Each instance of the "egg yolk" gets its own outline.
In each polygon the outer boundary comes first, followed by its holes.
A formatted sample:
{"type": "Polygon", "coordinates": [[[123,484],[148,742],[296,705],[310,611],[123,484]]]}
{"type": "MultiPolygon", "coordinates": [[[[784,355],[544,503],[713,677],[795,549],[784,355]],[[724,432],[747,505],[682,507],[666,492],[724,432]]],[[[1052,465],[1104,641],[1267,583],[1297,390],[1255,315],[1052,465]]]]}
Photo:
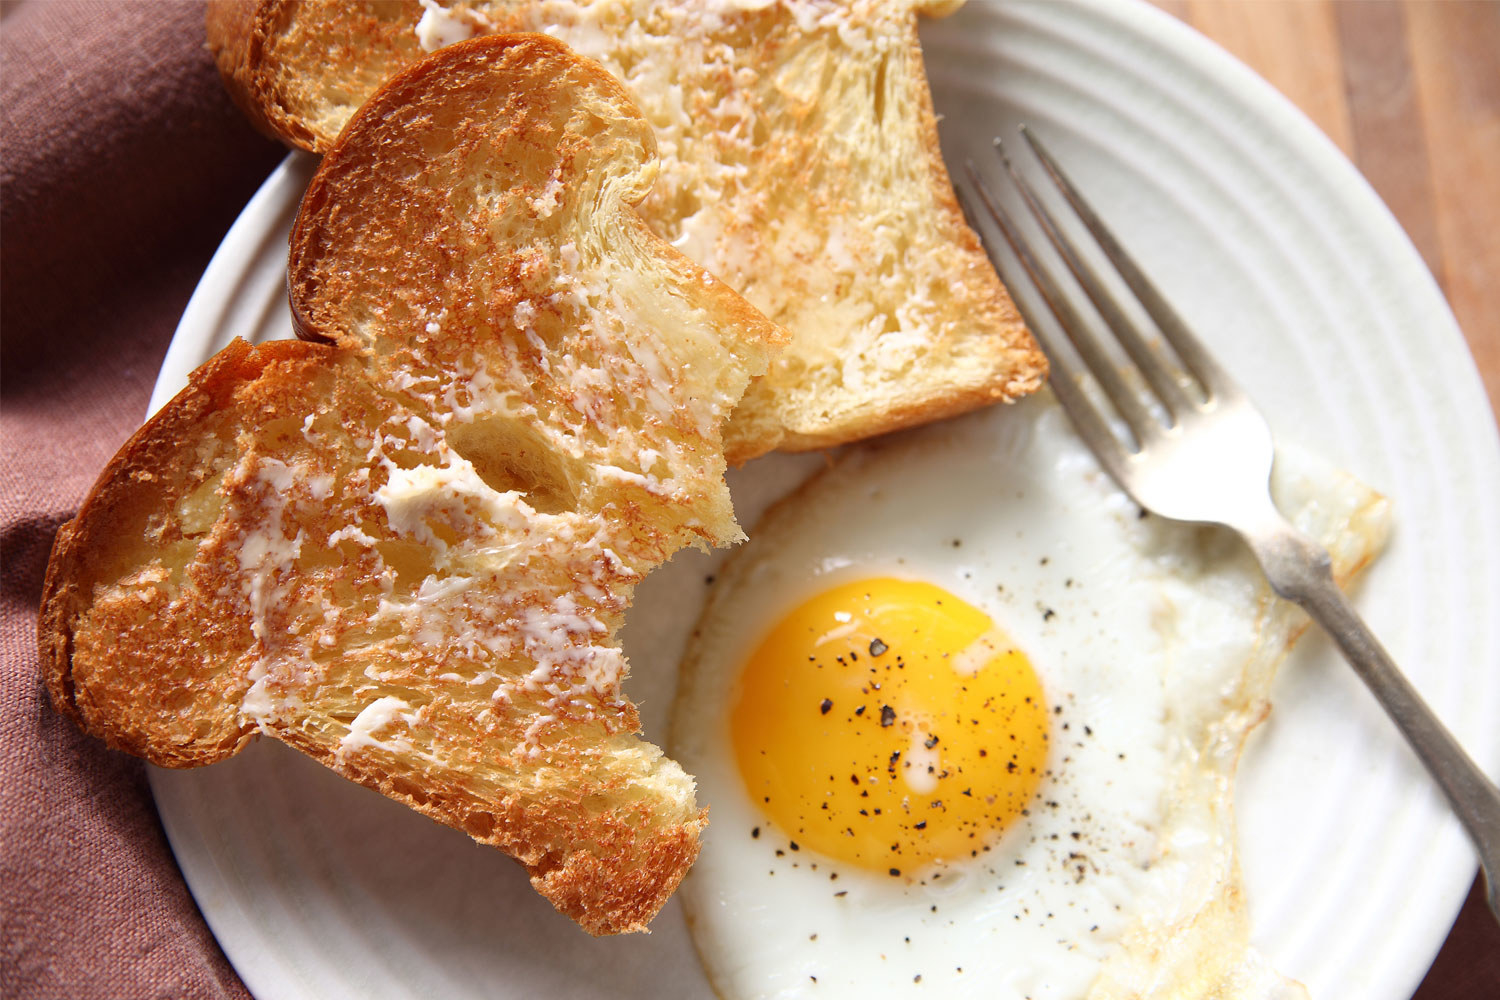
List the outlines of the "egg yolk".
{"type": "Polygon", "coordinates": [[[753,799],[796,844],[850,864],[896,875],[983,851],[1032,800],[1046,765],[1049,723],[1040,683],[1027,658],[998,631],[987,615],[934,584],[879,577],[838,586],[802,603],[773,628],[745,665],[730,720],[731,737],[743,779],[753,799]]]}

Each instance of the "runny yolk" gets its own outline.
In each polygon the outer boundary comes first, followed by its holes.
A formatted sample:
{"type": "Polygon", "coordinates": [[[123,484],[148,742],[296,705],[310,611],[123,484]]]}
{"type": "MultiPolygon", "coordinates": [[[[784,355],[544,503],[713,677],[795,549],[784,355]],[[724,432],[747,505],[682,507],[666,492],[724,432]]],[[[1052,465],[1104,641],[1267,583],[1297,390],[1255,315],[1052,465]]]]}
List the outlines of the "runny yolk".
{"type": "Polygon", "coordinates": [[[1033,798],[1046,765],[1049,723],[1040,683],[1028,659],[1003,636],[984,613],[933,584],[888,578],[873,578],[837,586],[801,604],[772,629],[744,666],[729,725],[740,771],[753,800],[797,844],[841,861],[895,875],[974,854],[986,849],[1033,798]]]}

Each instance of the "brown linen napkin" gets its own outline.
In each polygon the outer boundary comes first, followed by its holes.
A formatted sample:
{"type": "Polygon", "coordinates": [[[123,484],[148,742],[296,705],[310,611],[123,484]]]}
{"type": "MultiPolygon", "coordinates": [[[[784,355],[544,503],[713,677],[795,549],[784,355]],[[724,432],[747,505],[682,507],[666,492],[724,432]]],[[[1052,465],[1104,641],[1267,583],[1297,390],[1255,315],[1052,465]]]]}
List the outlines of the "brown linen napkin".
{"type": "MultiPolygon", "coordinates": [[[[247,127],[225,96],[203,45],[201,5],[195,2],[30,2],[0,6],[0,160],[3,164],[3,212],[0,216],[0,929],[0,998],[37,998],[245,998],[248,994],[208,933],[167,847],[139,761],[104,749],[52,710],[37,676],[35,614],[46,559],[56,528],[74,513],[99,470],[142,419],[160,361],[192,289],[227,227],[283,152],[247,127]]],[[[1500,979],[1500,932],[1473,893],[1418,1000],[1495,995],[1500,979]]]]}

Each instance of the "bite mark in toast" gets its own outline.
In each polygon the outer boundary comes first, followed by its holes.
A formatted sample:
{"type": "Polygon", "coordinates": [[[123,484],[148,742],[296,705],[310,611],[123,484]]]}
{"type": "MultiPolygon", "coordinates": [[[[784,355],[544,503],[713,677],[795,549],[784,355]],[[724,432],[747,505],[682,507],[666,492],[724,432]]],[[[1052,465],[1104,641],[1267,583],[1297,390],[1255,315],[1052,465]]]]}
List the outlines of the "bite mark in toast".
{"type": "Polygon", "coordinates": [[[223,760],[260,732],[281,739],[339,772],[513,855],[556,907],[594,934],[644,929],[695,858],[704,817],[683,770],[637,736],[639,716],[620,688],[627,667],[615,637],[637,581],[679,547],[738,539],[726,489],[720,427],[781,334],[738,296],[654,236],[634,212],[657,171],[651,129],[609,74],[545,36],[492,36],[456,45],[391,80],[352,120],[312,181],[293,231],[288,283],[299,330],[311,340],[227,347],[123,447],[54,545],[39,628],[44,673],[56,706],[113,746],[172,767],[223,760]]]}

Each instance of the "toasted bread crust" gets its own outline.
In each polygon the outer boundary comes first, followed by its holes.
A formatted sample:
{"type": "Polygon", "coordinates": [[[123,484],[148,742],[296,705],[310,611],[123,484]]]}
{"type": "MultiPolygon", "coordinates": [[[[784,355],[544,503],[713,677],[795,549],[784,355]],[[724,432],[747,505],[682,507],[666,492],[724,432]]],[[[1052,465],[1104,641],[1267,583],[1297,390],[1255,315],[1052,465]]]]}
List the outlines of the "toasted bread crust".
{"type": "MultiPolygon", "coordinates": [[[[641,208],[646,222],[791,332],[790,347],[744,399],[726,436],[730,460],[737,464],[768,451],[824,448],[1028,395],[1044,382],[1047,364],[957,206],[942,158],[915,25],[916,13],[949,14],[958,3],[790,1],[759,10],[708,12],[693,5],[597,0],[564,6],[460,0],[447,5],[475,33],[542,29],[578,44],[621,77],[664,139],[663,182],[641,208]]],[[[262,0],[256,23],[211,21],[209,37],[222,66],[254,66],[241,74],[225,70],[226,83],[264,119],[277,120],[283,141],[317,151],[330,148],[362,81],[387,76],[424,56],[415,29],[423,12],[419,4],[390,5],[391,19],[374,18],[366,7],[308,3],[272,28],[284,0],[262,0]],[[362,43],[345,57],[324,58],[328,46],[355,36],[362,43]]]]}
{"type": "Polygon", "coordinates": [[[417,0],[339,0],[341,29],[331,36],[317,38],[317,53],[308,52],[306,58],[315,58],[332,77],[309,82],[287,62],[281,47],[284,37],[297,35],[299,22],[316,9],[304,0],[210,0],[205,9],[205,28],[209,47],[229,94],[260,132],[294,147],[320,153],[326,152],[349,116],[385,81],[424,54],[410,28],[422,11],[417,0]],[[361,54],[370,43],[396,56],[379,76],[372,75],[361,67],[361,54]],[[307,112],[316,105],[330,106],[335,112],[310,119],[307,112]]]}
{"type": "MultiPolygon", "coordinates": [[[[956,196],[940,147],[938,128],[919,42],[914,29],[902,49],[907,69],[923,99],[913,102],[912,115],[927,187],[941,240],[953,250],[951,277],[956,284],[977,289],[966,305],[966,320],[974,329],[999,332],[998,336],[981,337],[966,347],[982,358],[983,379],[962,384],[951,380],[939,390],[928,384],[915,392],[864,399],[840,418],[812,431],[789,430],[776,447],[790,452],[820,449],[954,417],[995,403],[1013,401],[1037,391],[1047,379],[1048,361],[1026,328],[1023,318],[990,264],[977,234],[968,224],[956,196]]],[[[920,9],[925,16],[945,17],[957,10],[965,0],[935,0],[920,9]]],[[[756,445],[740,442],[732,427],[727,450],[734,465],[751,456],[756,445]]]]}
{"type": "Polygon", "coordinates": [[[267,4],[254,0],[217,0],[207,5],[205,13],[206,33],[220,74],[233,101],[257,129],[268,137],[310,150],[317,140],[311,130],[295,116],[285,113],[285,100],[279,96],[265,69],[265,39],[278,34],[289,7],[284,3],[267,4]],[[217,39],[235,39],[235,44],[214,44],[217,39]]]}
{"type": "Polygon", "coordinates": [[[644,929],[694,859],[704,818],[687,775],[638,737],[639,715],[620,689],[626,668],[615,638],[636,581],[680,546],[737,539],[724,484],[720,427],[780,333],[746,303],[651,234],[629,206],[647,194],[655,168],[650,129],[609,76],[545,36],[493,36],[455,46],[395,79],[356,116],[321,166],[295,227],[289,281],[298,322],[316,340],[227,347],[121,449],[54,547],[38,631],[45,677],[57,707],[111,745],[169,767],[193,766],[229,757],[258,732],[280,739],[347,776],[514,856],[555,906],[594,934],[644,929]]]}
{"type": "MultiPolygon", "coordinates": [[[[86,684],[80,693],[73,674],[73,621],[90,606],[94,590],[109,571],[104,562],[116,549],[116,539],[144,532],[143,520],[155,509],[156,484],[175,474],[185,444],[198,438],[205,414],[229,406],[237,386],[260,377],[267,364],[318,355],[320,348],[294,342],[276,342],[254,349],[238,339],[193,373],[188,387],[134,433],[110,461],[86,497],[77,515],[58,530],[46,571],[38,627],[41,674],[56,708],[116,749],[142,756],[162,766],[196,766],[229,756],[243,743],[243,732],[199,743],[154,739],[155,724],[142,731],[114,724],[131,718],[115,704],[98,711],[99,693],[86,684]]],[[[154,690],[127,696],[132,704],[150,703],[154,690]]],[[[147,677],[148,687],[158,679],[147,677]]]]}

